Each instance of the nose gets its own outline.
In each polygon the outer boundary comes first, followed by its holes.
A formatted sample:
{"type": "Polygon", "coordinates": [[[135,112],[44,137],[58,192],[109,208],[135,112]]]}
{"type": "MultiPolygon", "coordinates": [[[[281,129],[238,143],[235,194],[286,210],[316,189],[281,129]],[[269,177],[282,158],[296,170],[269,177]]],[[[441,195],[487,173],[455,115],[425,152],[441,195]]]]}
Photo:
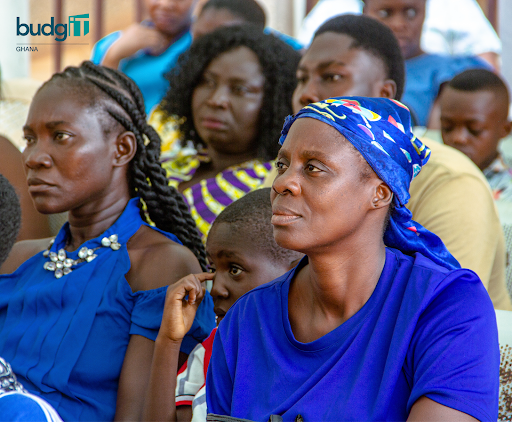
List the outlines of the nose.
{"type": "Polygon", "coordinates": [[[282,173],[277,175],[272,185],[272,189],[275,193],[279,195],[283,195],[290,194],[295,196],[301,193],[301,189],[298,175],[293,173],[293,171],[289,168],[282,173]]]}
{"type": "Polygon", "coordinates": [[[215,88],[211,93],[209,97],[207,102],[210,106],[218,108],[227,108],[229,105],[229,95],[228,88],[220,85],[215,88]]]}
{"type": "MultiPolygon", "coordinates": [[[[298,99],[297,102],[299,106],[299,110],[294,110],[294,112],[298,112],[301,108],[306,106],[311,103],[317,102],[321,100],[320,96],[319,96],[316,82],[311,78],[307,82],[299,84],[296,89],[294,93],[294,99],[298,99]]],[[[294,103],[295,106],[295,100],[294,103]]]]}
{"type": "Polygon", "coordinates": [[[407,19],[402,14],[398,13],[395,13],[388,19],[385,22],[395,34],[396,35],[402,34],[407,28],[407,19]]]}
{"type": "Polygon", "coordinates": [[[457,128],[453,130],[452,131],[449,135],[450,140],[453,145],[457,145],[462,146],[467,144],[468,142],[468,134],[466,129],[464,128],[457,128]]]}
{"type": "Polygon", "coordinates": [[[33,145],[28,145],[25,149],[22,154],[24,165],[30,169],[36,169],[41,167],[50,168],[53,163],[51,156],[38,142],[33,145]]]}
{"type": "Polygon", "coordinates": [[[217,299],[227,299],[229,296],[229,292],[225,286],[223,282],[222,278],[220,275],[216,274],[213,280],[213,283],[212,288],[210,293],[215,302],[217,299]]]}

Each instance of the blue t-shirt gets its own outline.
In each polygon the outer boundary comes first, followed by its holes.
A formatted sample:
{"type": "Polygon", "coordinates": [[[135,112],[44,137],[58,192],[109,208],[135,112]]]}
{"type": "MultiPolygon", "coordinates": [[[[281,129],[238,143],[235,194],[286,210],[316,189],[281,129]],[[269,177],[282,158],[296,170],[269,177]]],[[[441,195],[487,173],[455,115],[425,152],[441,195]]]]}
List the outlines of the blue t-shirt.
{"type": "MultiPolygon", "coordinates": [[[[140,50],[134,55],[120,61],[119,69],[136,82],[144,98],[146,114],[149,115],[150,111],[155,105],[159,104],[169,88],[169,81],[163,76],[167,73],[175,66],[179,56],[190,47],[192,40],[191,32],[187,32],[169,46],[161,55],[154,55],[150,54],[144,50],[140,50]]],[[[105,56],[107,51],[111,46],[121,35],[121,31],[117,31],[108,35],[97,42],[93,48],[91,59],[95,64],[100,64],[105,56]]]]}
{"type": "Polygon", "coordinates": [[[487,63],[478,57],[472,56],[447,56],[432,54],[424,54],[405,61],[406,73],[406,78],[403,95],[401,101],[409,107],[412,111],[416,120],[415,124],[421,126],[427,126],[429,116],[432,107],[437,97],[442,84],[449,81],[458,74],[466,70],[473,68],[485,68],[492,69],[487,63]]]}
{"type": "Polygon", "coordinates": [[[282,415],[284,421],[293,421],[299,413],[305,421],[339,421],[406,420],[413,404],[423,396],[482,420],[496,420],[498,412],[499,370],[500,359],[495,314],[487,292],[476,274],[468,269],[448,271],[419,254],[414,257],[406,256],[396,249],[387,248],[385,266],[373,294],[362,308],[343,324],[319,339],[309,343],[301,343],[294,338],[288,316],[288,291],[296,271],[307,263],[307,256],[296,268],[270,283],[255,289],[240,298],[227,314],[218,329],[208,370],[206,386],[208,412],[265,422],[272,413],[282,415]]]}

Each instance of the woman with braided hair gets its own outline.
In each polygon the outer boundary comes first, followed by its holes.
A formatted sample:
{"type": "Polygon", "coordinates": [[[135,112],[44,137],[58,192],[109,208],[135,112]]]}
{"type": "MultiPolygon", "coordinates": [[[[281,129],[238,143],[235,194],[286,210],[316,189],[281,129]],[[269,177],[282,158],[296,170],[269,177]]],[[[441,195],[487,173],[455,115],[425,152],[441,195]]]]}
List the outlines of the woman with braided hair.
{"type": "Polygon", "coordinates": [[[162,152],[162,165],[166,169],[169,183],[184,194],[199,231],[205,237],[215,218],[224,208],[250,191],[259,187],[272,168],[278,149],[277,142],[283,120],[291,111],[291,99],[296,82],[295,73],[301,55],[275,36],[262,33],[261,27],[246,24],[242,26],[223,27],[201,37],[195,41],[188,53],[180,57],[178,68],[172,71],[170,77],[170,89],[151,120],[166,142],[162,152]],[[192,148],[183,148],[177,156],[173,155],[176,150],[176,126],[181,133],[179,137],[183,145],[186,141],[192,148]]]}
{"type": "MultiPolygon", "coordinates": [[[[27,145],[23,155],[29,190],[38,211],[47,214],[69,211],[69,220],[54,239],[18,242],[1,269],[0,284],[0,355],[9,361],[18,379],[29,392],[41,396],[53,406],[64,420],[135,420],[141,417],[144,393],[148,380],[154,344],[161,321],[167,286],[188,274],[206,268],[205,253],[193,220],[180,194],[167,184],[165,172],[159,164],[160,138],[146,122],[142,96],[133,81],[120,72],[85,62],[79,67],[70,67],[53,77],[40,88],[33,99],[24,129],[27,145]]],[[[186,354],[211,331],[214,325],[213,305],[208,295],[181,351],[186,354]]]]}

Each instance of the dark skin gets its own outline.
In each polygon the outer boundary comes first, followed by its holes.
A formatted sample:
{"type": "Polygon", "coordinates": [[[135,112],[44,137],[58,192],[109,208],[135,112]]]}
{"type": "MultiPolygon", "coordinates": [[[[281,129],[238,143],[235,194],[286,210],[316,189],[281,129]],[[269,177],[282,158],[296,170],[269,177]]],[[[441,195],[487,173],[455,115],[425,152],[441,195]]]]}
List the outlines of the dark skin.
{"type": "MultiPolygon", "coordinates": [[[[121,214],[131,197],[128,182],[128,167],[136,152],[136,141],[133,134],[120,128],[105,135],[103,120],[95,110],[90,109],[84,99],[54,82],[42,89],[33,99],[24,129],[27,145],[23,157],[30,192],[39,211],[46,213],[69,211],[70,238],[65,249],[69,251],[76,250],[83,242],[97,237],[113,224],[121,214]]],[[[142,226],[126,244],[132,267],[125,277],[133,292],[153,289],[171,284],[188,274],[200,271],[199,263],[191,251],[146,226],[142,226]]],[[[131,335],[120,376],[115,420],[136,420],[141,418],[145,390],[148,385],[154,342],[142,336],[131,335]]],[[[36,253],[46,249],[48,243],[48,239],[40,241],[27,241],[17,243],[2,268],[2,273],[11,273],[22,263],[36,253]]]]}
{"type": "Polygon", "coordinates": [[[504,93],[487,90],[483,90],[471,92],[456,90],[449,86],[443,90],[440,97],[441,115],[441,132],[444,143],[457,149],[466,155],[482,170],[486,169],[498,156],[498,145],[501,139],[505,137],[511,132],[512,124],[508,118],[508,96],[504,93]]]}
{"type": "MultiPolygon", "coordinates": [[[[333,128],[322,122],[308,118],[301,118],[294,122],[279,153],[276,165],[278,170],[271,195],[273,213],[274,237],[280,246],[302,252],[308,255],[309,262],[295,276],[290,285],[288,304],[290,325],[295,338],[301,342],[312,342],[338,327],[360,310],[372,294],[377,284],[385,262],[385,246],[381,235],[386,215],[393,196],[389,187],[372,172],[370,177],[362,177],[367,171],[367,165],[360,155],[347,145],[348,141],[333,128]]],[[[413,421],[437,421],[442,420],[475,421],[469,415],[444,406],[424,396],[413,405],[408,420],[413,421]]]]}
{"type": "Polygon", "coordinates": [[[396,93],[396,83],[392,80],[387,78],[385,66],[381,59],[363,49],[352,47],[354,40],[347,35],[333,32],[326,32],[314,38],[313,42],[300,61],[297,71],[297,86],[292,97],[292,105],[295,113],[308,104],[322,100],[330,97],[354,95],[374,97],[394,98],[396,93]]]}
{"type": "Polygon", "coordinates": [[[17,240],[19,241],[29,239],[48,238],[51,234],[47,216],[38,212],[35,208],[27,188],[25,173],[23,169],[22,156],[21,152],[6,138],[0,136],[0,149],[2,152],[0,155],[0,173],[6,177],[15,188],[19,198],[22,211],[22,222],[19,234],[17,240]]]}
{"type": "Polygon", "coordinates": [[[204,294],[203,281],[214,280],[211,292],[219,324],[229,308],[245,293],[280,276],[292,268],[297,262],[269,258],[267,251],[256,248],[246,240],[250,233],[242,231],[234,231],[231,224],[223,222],[214,224],[208,236],[206,248],[211,272],[187,276],[168,288],[163,319],[156,343],[149,389],[147,393],[144,420],[159,421],[190,421],[192,417],[192,406],[176,406],[174,396],[167,392],[176,390],[176,371],[177,355],[183,338],[192,325],[197,307],[204,294]],[[189,293],[189,301],[182,300],[189,293]]]}
{"type": "Polygon", "coordinates": [[[194,8],[197,0],[145,0],[145,4],[150,16],[150,22],[137,23],[132,25],[122,32],[121,36],[112,45],[108,50],[101,64],[105,66],[117,69],[121,60],[134,54],[138,51],[142,49],[148,50],[151,54],[158,55],[164,52],[191,24],[192,14],[194,8]]]}
{"type": "Polygon", "coordinates": [[[200,165],[191,180],[179,184],[180,192],[204,179],[214,177],[219,173],[229,167],[253,159],[257,158],[257,138],[259,129],[260,111],[263,103],[264,87],[265,81],[258,58],[254,52],[246,47],[239,47],[220,55],[209,64],[204,71],[202,78],[192,93],[192,114],[195,128],[202,141],[206,144],[208,155],[212,161],[200,165]]]}
{"type": "Polygon", "coordinates": [[[192,25],[192,29],[193,38],[196,39],[201,36],[214,31],[216,29],[222,26],[227,26],[243,24],[245,22],[244,19],[231,13],[228,9],[224,9],[208,8],[200,13],[200,14],[192,25]]]}

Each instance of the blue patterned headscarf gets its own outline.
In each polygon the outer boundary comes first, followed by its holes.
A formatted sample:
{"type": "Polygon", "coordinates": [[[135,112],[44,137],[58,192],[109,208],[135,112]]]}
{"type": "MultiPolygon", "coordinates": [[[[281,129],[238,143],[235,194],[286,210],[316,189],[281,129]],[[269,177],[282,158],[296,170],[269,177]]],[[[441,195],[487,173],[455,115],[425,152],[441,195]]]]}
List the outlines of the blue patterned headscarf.
{"type": "Polygon", "coordinates": [[[430,149],[412,134],[410,113],[406,106],[397,101],[383,98],[351,97],[339,97],[326,100],[308,105],[292,116],[287,116],[279,142],[282,146],[292,124],[296,119],[306,117],[319,120],[333,127],[339,132],[359,151],[381,180],[387,184],[394,194],[393,199],[395,207],[383,238],[386,245],[400,250],[409,255],[419,252],[436,263],[449,269],[460,268],[459,264],[446,248],[439,237],[411,219],[413,215],[405,206],[410,197],[409,190],[410,184],[430,158],[430,149]]]}

